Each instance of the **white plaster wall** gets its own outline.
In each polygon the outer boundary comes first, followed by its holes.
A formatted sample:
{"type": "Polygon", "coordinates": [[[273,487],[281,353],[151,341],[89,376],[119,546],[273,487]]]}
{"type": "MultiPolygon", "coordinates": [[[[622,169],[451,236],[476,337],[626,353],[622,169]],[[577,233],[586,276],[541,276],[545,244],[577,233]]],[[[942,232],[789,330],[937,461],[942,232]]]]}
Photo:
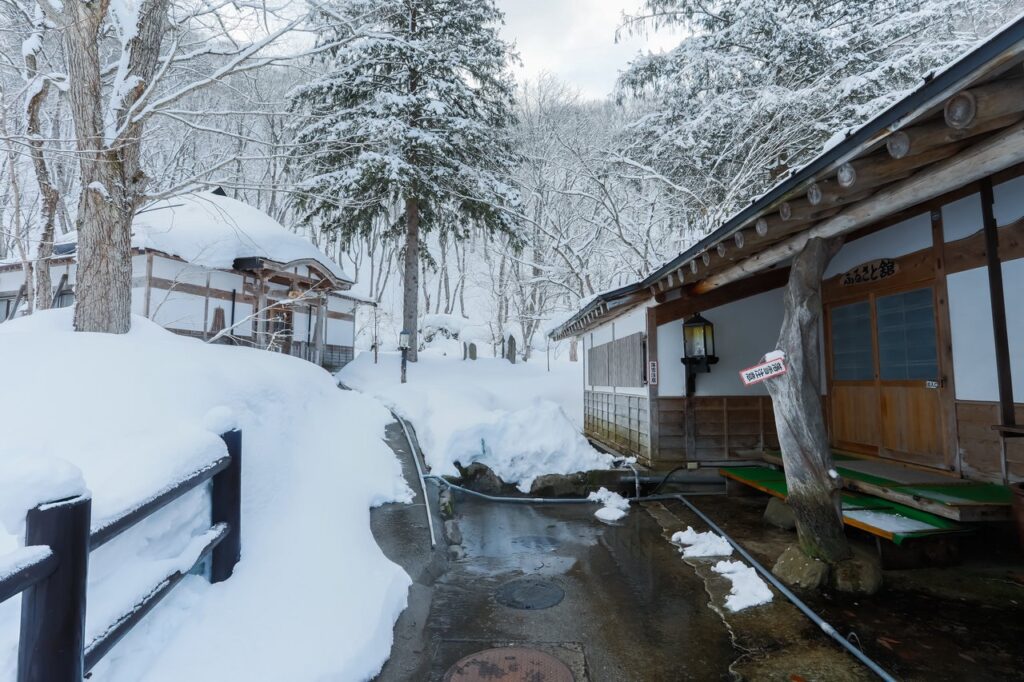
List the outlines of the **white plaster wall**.
{"type": "MultiPolygon", "coordinates": [[[[988,284],[987,268],[983,267],[949,275],[947,279],[951,323],[955,386],[957,400],[998,401],[997,375],[994,355],[994,340],[988,284]]],[[[1003,263],[1004,290],[1015,401],[1024,400],[1024,316],[1012,312],[1024,310],[1024,258],[1003,263]]]]}
{"type": "MultiPolygon", "coordinates": [[[[206,286],[207,269],[196,265],[159,256],[154,255],[153,264],[153,274],[154,278],[170,280],[176,282],[201,286],[206,286]]],[[[144,264],[132,274],[139,277],[144,277],[146,273],[146,268],[144,264]]]]}
{"type": "Polygon", "coordinates": [[[334,345],[353,346],[354,323],[348,320],[327,319],[326,343],[334,345]]]}
{"type": "Polygon", "coordinates": [[[994,200],[994,214],[998,225],[1002,226],[1011,223],[1024,216],[1024,175],[995,186],[993,190],[994,200]]]}
{"type": "Polygon", "coordinates": [[[930,214],[926,212],[922,214],[844,245],[830,263],[824,274],[826,279],[845,272],[860,264],[881,258],[894,258],[932,246],[931,225],[930,214]]]}
{"type": "Polygon", "coordinates": [[[681,362],[683,354],[682,325],[682,320],[658,326],[657,331],[657,343],[659,370],[659,378],[658,395],[668,397],[685,395],[685,368],[681,362]]]}
{"type": "Polygon", "coordinates": [[[944,242],[952,242],[970,236],[983,228],[980,194],[974,194],[948,204],[942,207],[944,242]]]}
{"type": "Polygon", "coordinates": [[[162,326],[182,330],[205,331],[204,311],[205,297],[177,291],[168,291],[152,289],[151,296],[150,319],[162,326]]]}
{"type": "Polygon", "coordinates": [[[783,287],[706,311],[702,315],[715,325],[716,352],[720,360],[709,373],[697,375],[696,394],[700,396],[729,395],[751,395],[768,394],[763,384],[745,387],[739,376],[740,371],[758,362],[763,355],[775,349],[783,316],[783,287]]]}

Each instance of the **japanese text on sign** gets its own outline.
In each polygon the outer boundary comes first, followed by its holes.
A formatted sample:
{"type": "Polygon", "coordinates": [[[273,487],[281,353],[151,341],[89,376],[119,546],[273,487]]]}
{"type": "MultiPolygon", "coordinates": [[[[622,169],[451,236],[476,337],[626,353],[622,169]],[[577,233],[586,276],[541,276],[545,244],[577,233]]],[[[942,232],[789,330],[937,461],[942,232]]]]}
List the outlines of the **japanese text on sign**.
{"type": "Polygon", "coordinates": [[[774,359],[743,370],[739,373],[742,381],[747,386],[758,383],[768,379],[780,376],[787,372],[783,359],[774,359]]]}
{"type": "Polygon", "coordinates": [[[898,267],[896,261],[889,259],[879,259],[858,266],[848,271],[842,275],[840,281],[843,286],[847,286],[878,281],[885,279],[894,275],[898,272],[898,267]]]}
{"type": "Polygon", "coordinates": [[[653,386],[658,385],[658,365],[657,361],[649,361],[648,378],[648,383],[653,386]]]}

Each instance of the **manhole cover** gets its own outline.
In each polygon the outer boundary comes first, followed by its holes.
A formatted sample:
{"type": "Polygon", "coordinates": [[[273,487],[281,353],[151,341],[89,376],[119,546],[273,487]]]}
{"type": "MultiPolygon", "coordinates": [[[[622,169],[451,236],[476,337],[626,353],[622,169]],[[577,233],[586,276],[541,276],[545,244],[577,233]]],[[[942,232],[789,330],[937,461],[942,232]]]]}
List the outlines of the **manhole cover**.
{"type": "Polygon", "coordinates": [[[461,659],[447,671],[443,681],[448,682],[574,682],[574,677],[568,666],[558,659],[538,650],[520,647],[508,647],[484,650],[461,659]]]}
{"type": "Polygon", "coordinates": [[[564,590],[553,583],[535,578],[525,578],[511,581],[501,586],[496,593],[496,600],[501,604],[512,608],[530,610],[550,608],[560,603],[564,597],[564,590]]]}

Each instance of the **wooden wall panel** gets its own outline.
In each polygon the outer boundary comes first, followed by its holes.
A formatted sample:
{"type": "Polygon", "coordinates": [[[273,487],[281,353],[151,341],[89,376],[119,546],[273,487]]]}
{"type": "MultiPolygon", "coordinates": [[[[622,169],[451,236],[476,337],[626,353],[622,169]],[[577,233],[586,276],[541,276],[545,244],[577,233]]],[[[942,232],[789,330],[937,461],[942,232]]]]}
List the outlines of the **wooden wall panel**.
{"type": "Polygon", "coordinates": [[[674,464],[685,461],[722,461],[737,457],[737,452],[747,450],[776,449],[778,445],[771,400],[768,396],[699,396],[692,398],[657,398],[657,413],[659,434],[654,459],[658,466],[674,464]],[[695,452],[688,453],[686,447],[686,400],[694,400],[695,426],[695,452]]]}
{"type": "MultiPolygon", "coordinates": [[[[959,451],[963,475],[967,478],[1001,483],[1002,475],[1000,435],[990,427],[999,422],[999,404],[994,402],[956,401],[957,428],[959,436],[959,451]]],[[[1008,473],[1011,481],[1019,482],[1024,480],[1024,438],[1006,439],[1006,456],[1008,473]]],[[[1024,404],[1016,404],[1017,423],[1024,423],[1024,404]]]]}
{"type": "Polygon", "coordinates": [[[902,386],[882,384],[881,389],[881,454],[896,459],[939,468],[946,468],[946,459],[940,395],[938,390],[928,389],[913,385],[902,386]]]}
{"type": "Polygon", "coordinates": [[[835,445],[856,449],[868,448],[875,449],[880,445],[879,435],[880,431],[877,387],[873,383],[864,385],[839,383],[831,386],[829,413],[832,429],[832,440],[835,445]]]}

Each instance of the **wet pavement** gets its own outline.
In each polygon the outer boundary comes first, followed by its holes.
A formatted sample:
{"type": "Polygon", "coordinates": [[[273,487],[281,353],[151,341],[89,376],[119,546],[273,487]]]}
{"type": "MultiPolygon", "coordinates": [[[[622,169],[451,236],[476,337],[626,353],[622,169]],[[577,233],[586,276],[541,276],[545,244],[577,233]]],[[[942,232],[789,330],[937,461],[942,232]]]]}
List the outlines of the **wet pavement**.
{"type": "MultiPolygon", "coordinates": [[[[734,614],[723,609],[729,583],[710,569],[715,560],[683,560],[667,538],[688,526],[706,530],[691,512],[676,501],[639,505],[614,526],[593,518],[593,505],[512,505],[484,501],[455,493],[454,514],[460,528],[461,546],[447,547],[437,503],[438,484],[430,483],[427,490],[439,544],[431,547],[423,501],[404,435],[396,423],[388,428],[387,441],[400,457],[417,499],[410,505],[386,505],[373,511],[370,522],[381,549],[413,577],[408,606],[396,625],[392,655],[377,679],[388,681],[441,681],[456,662],[496,647],[535,649],[567,665],[575,680],[611,682],[740,679],[858,681],[873,677],[777,593],[772,603],[734,614]]],[[[1003,568],[924,569],[886,573],[884,591],[870,598],[827,593],[802,595],[813,608],[901,680],[1024,679],[1024,607],[1019,563],[1003,568]]],[[[762,523],[763,499],[712,497],[695,498],[699,507],[768,567],[795,536],[762,523]]]]}
{"type": "MultiPolygon", "coordinates": [[[[430,551],[425,516],[419,494],[413,505],[387,505],[373,512],[373,530],[386,555],[405,567],[416,582],[410,595],[410,606],[396,625],[396,644],[378,680],[442,680],[452,665],[468,655],[497,646],[525,646],[551,654],[569,666],[577,682],[623,682],[633,680],[730,680],[729,667],[737,655],[723,620],[708,607],[708,596],[702,580],[680,560],[677,550],[662,537],[662,529],[650,515],[637,508],[615,526],[602,523],[593,516],[594,505],[514,505],[490,503],[456,494],[454,508],[463,539],[462,558],[439,557],[446,549],[430,551]],[[496,597],[504,584],[523,578],[539,579],[565,592],[560,602],[548,608],[522,609],[501,605],[496,597]]],[[[405,460],[405,445],[390,428],[388,441],[405,460]]],[[[434,505],[438,488],[433,483],[428,489],[434,505]]],[[[414,469],[407,478],[415,483],[414,469]]]]}
{"type": "Polygon", "coordinates": [[[434,602],[426,628],[433,647],[423,680],[440,680],[451,665],[469,653],[499,644],[525,644],[554,654],[572,667],[577,680],[607,681],[644,680],[729,679],[728,668],[735,656],[728,631],[719,617],[708,608],[703,583],[681,564],[677,551],[664,540],[655,521],[641,510],[634,510],[617,526],[606,525],[593,517],[593,505],[503,505],[456,497],[456,512],[464,540],[465,557],[450,564],[448,572],[435,584],[434,602]],[[564,591],[564,597],[555,607],[526,611],[501,605],[495,597],[504,584],[524,577],[543,579],[564,591]]]}

